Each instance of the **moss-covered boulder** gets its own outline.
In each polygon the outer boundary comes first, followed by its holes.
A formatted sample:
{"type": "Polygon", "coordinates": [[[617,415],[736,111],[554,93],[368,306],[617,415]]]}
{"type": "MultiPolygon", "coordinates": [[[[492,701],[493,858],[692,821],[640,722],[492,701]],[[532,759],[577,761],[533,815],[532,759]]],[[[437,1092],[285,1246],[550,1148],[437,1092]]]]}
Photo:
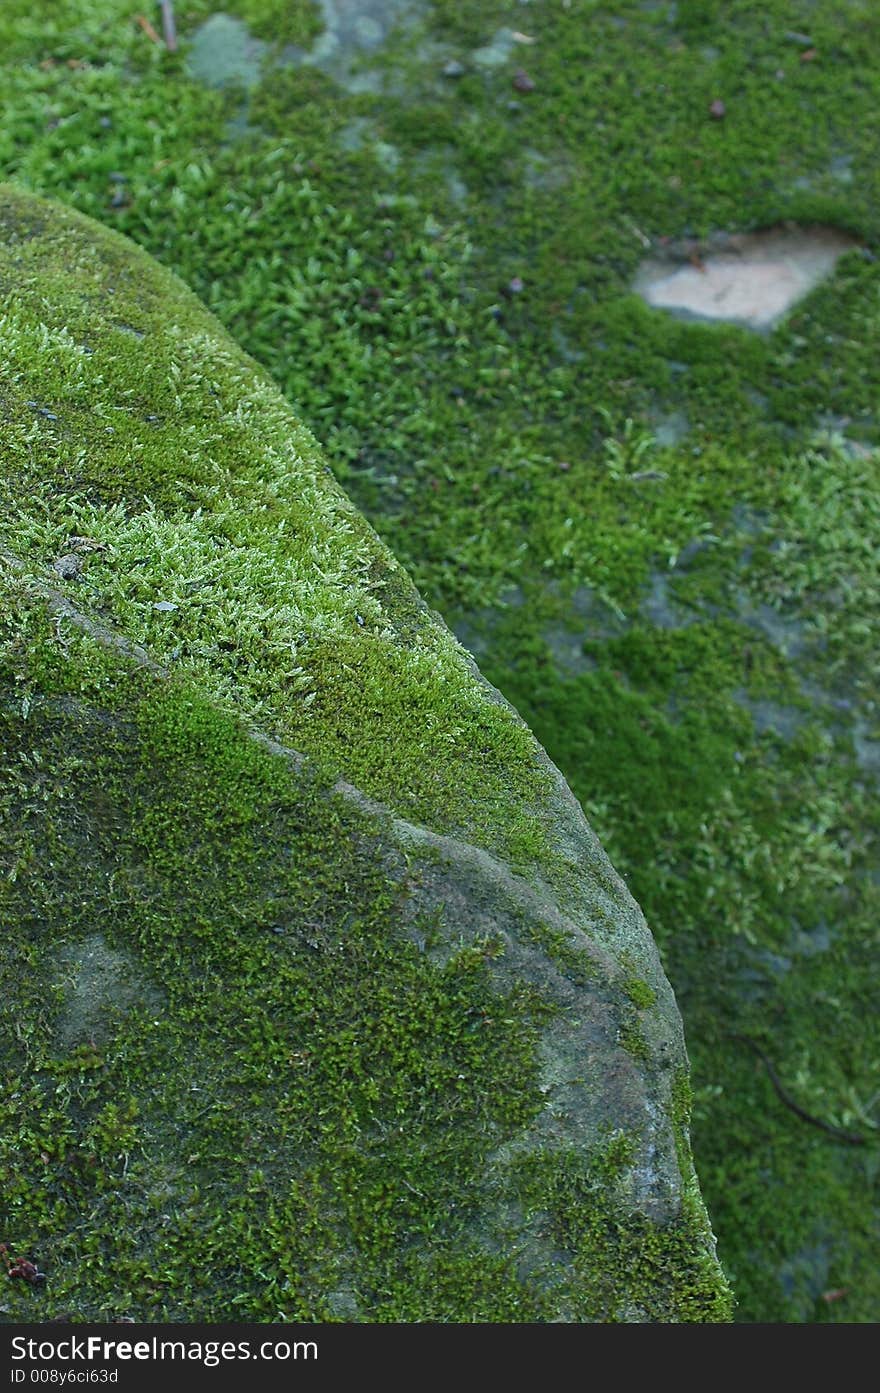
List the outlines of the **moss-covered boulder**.
{"type": "Polygon", "coordinates": [[[66,209],[5,186],[0,193],[0,451],[0,647],[2,971],[1,1240],[45,1271],[45,1283],[8,1282],[5,1317],[384,1321],[725,1320],[730,1302],[689,1156],[687,1062],[678,1012],[645,921],[556,769],[334,482],[316,443],[274,386],[175,277],[121,237],[66,209]]]}

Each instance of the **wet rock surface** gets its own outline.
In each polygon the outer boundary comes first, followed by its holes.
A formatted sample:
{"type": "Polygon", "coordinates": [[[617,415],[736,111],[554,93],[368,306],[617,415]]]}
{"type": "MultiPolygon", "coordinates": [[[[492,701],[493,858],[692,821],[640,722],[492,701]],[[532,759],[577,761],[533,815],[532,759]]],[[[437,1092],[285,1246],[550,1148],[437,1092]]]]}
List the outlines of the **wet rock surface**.
{"type": "Polygon", "coordinates": [[[769,330],[806,294],[831,274],[840,256],[860,245],[856,239],[841,231],[826,227],[803,228],[783,227],[760,232],[718,235],[705,244],[680,244],[659,257],[653,256],[642,262],[634,287],[649,305],[692,318],[736,323],[755,330],[769,330]]]}

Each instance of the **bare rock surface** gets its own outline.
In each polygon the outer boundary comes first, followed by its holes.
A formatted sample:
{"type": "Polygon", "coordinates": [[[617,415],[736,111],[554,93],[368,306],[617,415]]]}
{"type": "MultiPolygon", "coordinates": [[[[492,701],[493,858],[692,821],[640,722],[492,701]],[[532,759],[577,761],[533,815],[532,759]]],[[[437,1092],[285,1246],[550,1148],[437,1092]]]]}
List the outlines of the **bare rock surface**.
{"type": "Polygon", "coordinates": [[[858,246],[856,238],[834,228],[817,226],[811,228],[783,227],[752,233],[718,235],[705,245],[695,243],[677,244],[643,261],[634,286],[649,305],[691,318],[738,323],[756,330],[770,329],[786,312],[832,272],[840,256],[858,246]]]}

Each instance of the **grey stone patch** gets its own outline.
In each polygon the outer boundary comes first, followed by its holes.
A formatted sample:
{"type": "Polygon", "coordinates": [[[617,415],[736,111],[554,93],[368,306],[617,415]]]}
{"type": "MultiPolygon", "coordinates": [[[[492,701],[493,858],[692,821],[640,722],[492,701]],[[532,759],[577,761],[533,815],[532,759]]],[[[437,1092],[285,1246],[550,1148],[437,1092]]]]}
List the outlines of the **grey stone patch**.
{"type": "Polygon", "coordinates": [[[704,553],[717,544],[718,539],[713,533],[694,537],[683,546],[674,559],[674,569],[679,572],[687,571],[696,557],[704,553]]]}
{"type": "Polygon", "coordinates": [[[760,734],[770,732],[790,742],[808,719],[807,714],[795,707],[778,703],[766,698],[753,698],[743,689],[737,689],[732,694],[733,701],[751,713],[756,732],[760,734]]]}
{"type": "Polygon", "coordinates": [[[425,8],[415,0],[319,0],[326,30],[316,41],[309,55],[310,60],[319,64],[325,59],[337,60],[380,48],[395,27],[425,8]]]}
{"type": "Polygon", "coordinates": [[[63,945],[56,954],[53,963],[57,984],[63,991],[63,1004],[56,1028],[58,1040],[66,1048],[85,1043],[99,1044],[113,1033],[115,1020],[139,1007],[159,1013],[163,1008],[163,996],[154,984],[143,978],[137,963],[126,954],[110,947],[99,932],[83,940],[63,945]]]}
{"type": "Polygon", "coordinates": [[[355,1321],[362,1317],[362,1310],[354,1290],[347,1288],[339,1288],[326,1294],[326,1300],[328,1307],[335,1318],[340,1321],[355,1321]]]}
{"type": "Polygon", "coordinates": [[[792,922],[792,930],[787,946],[788,951],[795,957],[813,957],[828,951],[838,936],[823,918],[815,927],[809,930],[804,930],[796,920],[792,922]]]}
{"type": "Polygon", "coordinates": [[[449,624],[459,643],[474,657],[485,657],[491,650],[493,636],[504,609],[521,607],[524,602],[524,595],[520,587],[512,586],[507,589],[497,605],[483,608],[442,621],[449,624]]]}
{"type": "MultiPolygon", "coordinates": [[[[765,539],[777,523],[769,514],[748,504],[735,504],[731,514],[731,528],[724,534],[728,537],[732,531],[737,537],[743,536],[749,539],[750,544],[743,548],[736,559],[735,564],[740,571],[746,571],[752,566],[754,551],[751,542],[765,539]]],[[[769,551],[777,552],[783,544],[779,538],[769,543],[769,551]]],[[[737,604],[742,602],[742,594],[738,592],[737,604]]]]}
{"type": "Polygon", "coordinates": [[[755,604],[743,591],[737,589],[734,598],[738,618],[749,627],[760,633],[769,640],[774,647],[786,657],[791,658],[802,656],[810,646],[805,635],[806,626],[803,621],[794,617],[785,617],[766,603],[755,604]]]}
{"type": "Polygon", "coordinates": [[[460,208],[467,200],[471,192],[454,163],[454,151],[452,146],[437,146],[423,149],[411,157],[411,168],[418,173],[433,175],[438,183],[441,179],[445,184],[449,201],[460,208]]]}
{"type": "Polygon", "coordinates": [[[65,553],[57,558],[53,563],[53,570],[62,580],[69,581],[78,579],[83,569],[83,563],[80,557],[72,553],[65,553]]]}
{"type": "Polygon", "coordinates": [[[670,448],[676,446],[687,437],[691,430],[691,424],[685,413],[679,410],[662,413],[653,413],[649,415],[649,421],[656,445],[663,448],[670,448]]]}
{"type": "Polygon", "coordinates": [[[734,505],[731,515],[731,521],[737,532],[742,532],[753,538],[760,536],[767,531],[773,521],[771,515],[765,511],[757,509],[750,505],[738,503],[734,505]]]}
{"type": "MultiPolygon", "coordinates": [[[[817,449],[838,449],[852,459],[865,460],[870,459],[878,452],[878,446],[864,443],[846,434],[847,427],[852,426],[852,418],[847,416],[839,416],[829,413],[822,413],[817,417],[818,429],[810,444],[817,449]]],[[[869,418],[863,423],[873,426],[874,420],[869,418]]]]}
{"type": "Polygon", "coordinates": [[[753,958],[769,971],[770,975],[777,978],[784,976],[792,969],[792,959],[789,955],[780,954],[768,949],[755,948],[753,958]]]}
{"type": "Polygon", "coordinates": [[[366,144],[370,144],[376,135],[376,128],[375,123],[365,117],[356,117],[338,130],[336,137],[337,144],[340,149],[347,152],[354,152],[362,150],[366,144]]]}
{"type": "Polygon", "coordinates": [[[804,1321],[812,1319],[815,1303],[829,1286],[832,1251],[829,1240],[821,1240],[810,1246],[806,1246],[779,1265],[777,1279],[785,1296],[799,1301],[799,1311],[790,1319],[804,1321]]]}
{"type": "MultiPolygon", "coordinates": [[[[468,943],[489,936],[503,947],[489,962],[493,983],[504,993],[527,979],[558,1009],[545,1024],[540,1042],[542,1110],[530,1125],[491,1154],[489,1164],[503,1168],[537,1149],[583,1148],[584,1139],[625,1131],[632,1136],[637,1148],[625,1185],[628,1204],[658,1222],[671,1219],[680,1211],[681,1184],[674,1137],[669,1120],[669,1096],[684,1047],[680,1021],[653,943],[642,936],[633,915],[632,935],[625,933],[629,953],[639,952],[639,967],[657,994],[654,1005],[638,1014],[653,1065],[648,1070],[621,1044],[620,983],[623,973],[616,960],[622,944],[614,930],[609,941],[596,913],[596,885],[590,887],[590,910],[580,887],[570,903],[540,882],[523,880],[472,847],[463,858],[447,838],[452,854],[448,861],[414,859],[420,844],[419,833],[398,823],[398,838],[415,870],[405,916],[414,938],[421,914],[442,902],[455,935],[422,947],[440,964],[468,943]],[[563,931],[571,948],[580,951],[590,970],[577,982],[527,935],[530,927],[563,931]]],[[[615,874],[598,898],[607,900],[608,914],[618,920],[629,896],[624,884],[615,874]]]]}
{"type": "Polygon", "coordinates": [[[541,635],[552,655],[556,666],[561,672],[575,677],[596,669],[598,665],[597,660],[583,652],[583,635],[574,634],[562,624],[543,629],[541,635]]]}
{"type": "Polygon", "coordinates": [[[790,959],[766,950],[754,949],[747,963],[734,969],[738,997],[742,1002],[750,1004],[759,1003],[777,990],[778,979],[786,975],[791,967],[790,959]]]}
{"type": "Polygon", "coordinates": [[[450,200],[455,204],[460,206],[466,201],[469,195],[469,190],[463,179],[454,169],[449,169],[446,175],[446,185],[450,200]]]}
{"type": "Polygon", "coordinates": [[[560,358],[568,364],[578,363],[584,359],[586,355],[582,350],[573,347],[558,321],[554,321],[551,328],[551,340],[560,358]]]}
{"type": "Polygon", "coordinates": [[[636,276],[633,287],[649,305],[692,319],[733,323],[755,330],[768,330],[778,323],[788,310],[831,273],[840,255],[861,245],[854,237],[831,227],[800,228],[787,226],[754,233],[716,235],[705,244],[679,243],[644,260],[636,276]]]}
{"type": "Polygon", "coordinates": [[[818,706],[826,708],[829,718],[832,713],[849,720],[829,720],[829,729],[836,735],[851,735],[855,762],[861,772],[880,779],[880,730],[877,725],[876,718],[872,719],[874,704],[870,702],[860,710],[856,700],[852,696],[831,692],[809,679],[801,678],[799,683],[802,693],[818,706]]]}
{"type": "MultiPolygon", "coordinates": [[[[424,0],[319,0],[325,28],[309,49],[288,43],[275,58],[266,59],[271,45],[252,36],[243,20],[221,13],[212,15],[192,33],[186,64],[191,76],[211,87],[242,86],[250,89],[259,83],[267,67],[315,66],[341,87],[352,93],[380,94],[396,86],[387,70],[369,65],[398,26],[412,30],[427,8],[424,0]]],[[[233,140],[250,131],[245,110],[228,125],[228,134],[233,140]]],[[[415,57],[422,62],[436,61],[440,48],[427,41],[416,46],[415,57]]]]}
{"type": "Polygon", "coordinates": [[[830,175],[840,182],[848,184],[853,181],[852,156],[847,154],[838,154],[832,158],[829,168],[830,175]]]}
{"type": "MultiPolygon", "coordinates": [[[[319,0],[325,28],[308,52],[291,44],[282,51],[280,62],[284,64],[315,66],[340,86],[351,93],[379,94],[389,89],[389,75],[384,70],[370,66],[368,60],[377,55],[394,30],[401,27],[411,29],[426,11],[424,0],[319,0]]],[[[416,56],[425,61],[434,56],[434,45],[419,48],[416,56]]]]}
{"type": "MultiPolygon", "coordinates": [[[[605,640],[620,636],[631,626],[628,617],[588,586],[579,586],[567,600],[570,619],[566,622],[549,624],[541,629],[541,635],[560,671],[575,676],[597,669],[598,661],[583,651],[584,643],[593,640],[605,640]]],[[[524,601],[518,587],[507,593],[507,599],[502,606],[480,610],[451,618],[453,632],[466,650],[476,657],[484,657],[491,652],[498,623],[504,608],[520,606],[524,601]]],[[[551,582],[548,588],[553,594],[558,592],[559,586],[551,582]]]]}
{"type": "Polygon", "coordinates": [[[378,140],[373,145],[373,151],[376,161],[385,172],[393,173],[399,168],[401,161],[401,153],[398,147],[389,142],[378,140]]]}
{"type": "Polygon", "coordinates": [[[807,678],[800,678],[800,687],[803,694],[819,705],[827,706],[837,712],[846,713],[852,712],[856,704],[851,697],[833,693],[807,678]]]}
{"type": "Polygon", "coordinates": [[[480,67],[487,68],[495,68],[503,66],[509,59],[518,46],[514,36],[514,31],[506,27],[502,27],[497,30],[488,43],[473,51],[470,56],[473,63],[480,67]]]}
{"type": "Polygon", "coordinates": [[[393,173],[399,168],[402,158],[400,149],[395,145],[379,138],[375,123],[366,117],[357,117],[345,125],[337,134],[336,141],[339,148],[347,152],[355,152],[368,148],[372,153],[378,165],[387,173],[393,173]]]}
{"type": "Polygon", "coordinates": [[[570,184],[573,176],[573,170],[567,156],[561,153],[556,154],[552,159],[535,149],[527,148],[522,152],[523,164],[523,180],[527,187],[546,192],[557,192],[570,184]]]}
{"type": "Polygon", "coordinates": [[[246,101],[225,123],[224,130],[226,139],[231,142],[245,139],[252,135],[260,135],[264,134],[261,127],[253,125],[249,119],[249,105],[246,101]]]}
{"type": "Polygon", "coordinates": [[[798,960],[820,956],[831,948],[837,936],[826,920],[821,920],[813,929],[804,929],[797,920],[792,919],[790,932],[786,941],[778,951],[754,945],[747,948],[747,961],[736,971],[736,977],[741,986],[743,998],[751,1002],[758,1001],[782,978],[786,977],[797,966],[798,960]]]}
{"type": "Polygon", "coordinates": [[[821,171],[817,174],[809,174],[798,176],[793,182],[793,187],[800,191],[811,191],[823,186],[827,187],[829,182],[835,183],[839,185],[848,185],[852,183],[854,177],[853,166],[853,158],[849,153],[838,152],[831,159],[825,171],[821,171]]]}
{"type": "MultiPolygon", "coordinates": [[[[590,587],[584,585],[577,588],[567,601],[569,622],[548,624],[541,631],[541,635],[549,650],[559,671],[570,676],[579,676],[598,668],[598,661],[584,651],[584,644],[591,640],[605,640],[620,636],[629,626],[628,618],[590,587]]],[[[550,590],[557,591],[557,586],[550,586],[550,590]]]]}
{"type": "Polygon", "coordinates": [[[572,614],[585,623],[586,631],[583,638],[605,638],[618,637],[630,627],[627,616],[591,587],[585,585],[577,587],[571,597],[570,606],[572,614]]]}
{"type": "Polygon", "coordinates": [[[854,724],[853,731],[853,742],[857,766],[864,772],[880,778],[880,739],[871,737],[877,735],[876,725],[869,725],[867,721],[862,718],[857,718],[854,724]]]}
{"type": "Polygon", "coordinates": [[[640,612],[643,618],[658,628],[667,629],[679,629],[687,627],[699,621],[700,616],[683,608],[670,596],[670,574],[656,571],[649,576],[649,590],[640,603],[640,612]]]}
{"type": "Polygon", "coordinates": [[[220,87],[239,85],[247,88],[256,86],[261,79],[263,61],[268,47],[266,43],[252,36],[242,20],[218,12],[210,17],[191,35],[189,51],[186,58],[186,68],[190,75],[207,86],[220,87]]]}
{"type": "Polygon", "coordinates": [[[484,659],[491,649],[492,610],[474,611],[471,615],[454,617],[450,621],[452,631],[462,646],[478,660],[484,659]]]}

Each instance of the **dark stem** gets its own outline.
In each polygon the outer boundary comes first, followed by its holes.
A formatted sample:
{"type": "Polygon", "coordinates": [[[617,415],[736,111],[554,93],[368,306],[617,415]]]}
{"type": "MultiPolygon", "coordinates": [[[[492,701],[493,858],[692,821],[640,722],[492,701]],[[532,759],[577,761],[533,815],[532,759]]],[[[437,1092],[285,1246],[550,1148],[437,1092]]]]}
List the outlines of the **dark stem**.
{"type": "Polygon", "coordinates": [[[169,52],[177,52],[177,41],[175,21],[173,9],[173,0],[160,0],[160,6],[162,14],[163,31],[166,45],[169,52]]]}
{"type": "Polygon", "coordinates": [[[748,1045],[759,1057],[764,1065],[774,1089],[783,1103],[803,1121],[820,1129],[840,1141],[855,1145],[866,1144],[867,1138],[863,1135],[846,1131],[810,1114],[794,1099],[781,1082],[772,1063],[764,1051],[751,1037],[736,1033],[730,1033],[730,1038],[748,1045]]]}

